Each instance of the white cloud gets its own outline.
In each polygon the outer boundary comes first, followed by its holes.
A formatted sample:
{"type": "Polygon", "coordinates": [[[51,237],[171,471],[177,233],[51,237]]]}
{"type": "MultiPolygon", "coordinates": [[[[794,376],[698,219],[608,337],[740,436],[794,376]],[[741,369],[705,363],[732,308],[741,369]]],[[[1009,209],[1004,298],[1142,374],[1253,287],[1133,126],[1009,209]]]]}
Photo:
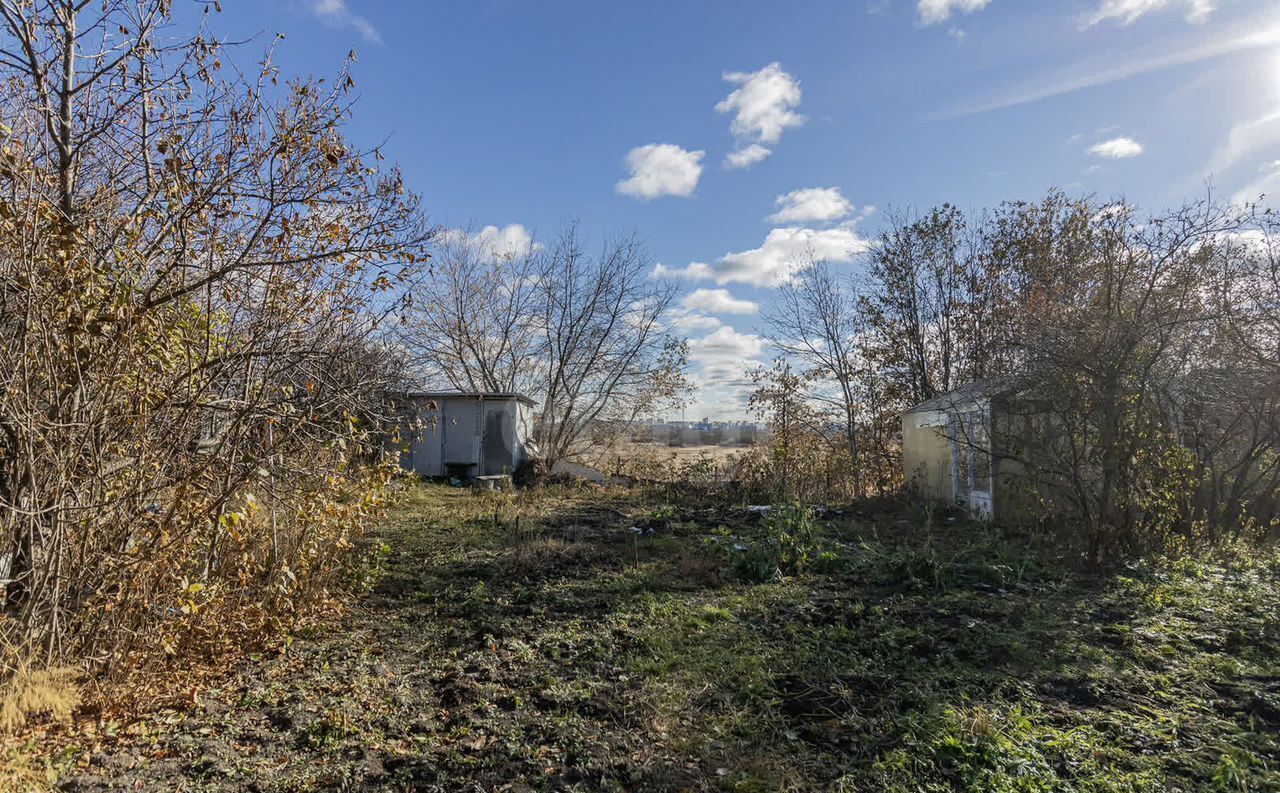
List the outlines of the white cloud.
{"type": "Polygon", "coordinates": [[[1261,150],[1280,146],[1280,110],[1276,110],[1254,119],[1237,123],[1232,126],[1225,141],[1214,153],[1207,169],[1209,176],[1220,175],[1241,161],[1261,150]]]}
{"type": "Polygon", "coordinates": [[[847,225],[823,230],[797,227],[774,228],[760,246],[750,250],[728,254],[715,264],[715,280],[721,284],[737,282],[761,286],[774,286],[789,280],[795,268],[811,256],[815,259],[836,262],[849,262],[858,254],[868,249],[869,243],[847,225]]]}
{"type": "Polygon", "coordinates": [[[854,207],[842,194],[838,187],[830,188],[806,188],[796,190],[776,196],[775,205],[780,209],[767,219],[777,224],[816,222],[829,222],[846,217],[853,212],[854,207]]]}
{"type": "Polygon", "coordinates": [[[748,398],[753,386],[746,372],[761,365],[766,342],[758,335],[739,332],[729,325],[721,324],[708,334],[689,340],[689,356],[693,365],[692,380],[698,388],[697,400],[691,411],[696,415],[711,415],[723,418],[746,414],[748,398]]]}
{"type": "Polygon", "coordinates": [[[714,313],[747,314],[756,314],[760,307],[754,302],[733,297],[727,289],[715,289],[699,288],[682,298],[681,305],[688,309],[714,313]]]}
{"type": "Polygon", "coordinates": [[[444,241],[465,241],[475,245],[484,256],[490,259],[497,259],[509,257],[519,257],[541,249],[542,245],[536,242],[526,227],[521,224],[510,224],[500,228],[495,225],[488,225],[474,232],[462,228],[448,230],[444,234],[444,241]]]}
{"type": "MultiPolygon", "coordinates": [[[[694,262],[681,269],[659,264],[654,268],[653,277],[675,277],[693,280],[713,280],[718,284],[743,283],[761,287],[776,286],[789,280],[795,269],[812,259],[841,263],[852,261],[859,254],[869,249],[870,243],[853,229],[856,219],[831,228],[817,229],[802,227],[785,227],[772,229],[758,248],[726,254],[713,264],[694,262]]],[[[863,217],[873,211],[875,207],[868,207],[858,214],[863,217]]]]}
{"type": "Polygon", "coordinates": [[[760,143],[777,143],[786,129],[802,125],[806,119],[795,111],[801,100],[801,90],[798,81],[785,71],[778,62],[774,62],[755,72],[726,72],[723,76],[725,81],[737,86],[727,97],[714,107],[719,113],[734,113],[730,128],[735,137],[760,143]]]}
{"type": "Polygon", "coordinates": [[[675,144],[662,143],[640,146],[632,149],[627,155],[625,161],[631,175],[628,179],[620,180],[615,186],[618,193],[643,200],[648,200],[669,195],[687,197],[696,189],[703,167],[701,161],[705,154],[702,150],[688,151],[675,144]]]}
{"type": "Polygon", "coordinates": [[[727,155],[724,162],[725,167],[731,169],[741,169],[748,168],[770,156],[773,152],[768,148],[757,143],[753,143],[744,147],[738,148],[727,155]]]}
{"type": "Polygon", "coordinates": [[[1275,199],[1280,196],[1280,159],[1261,164],[1259,169],[1260,175],[1238,190],[1232,197],[1232,202],[1239,204],[1257,202],[1264,196],[1268,200],[1264,202],[1275,207],[1277,203],[1275,199]]]}
{"type": "Polygon", "coordinates": [[[918,13],[920,22],[925,25],[930,25],[945,21],[951,17],[953,13],[971,13],[981,10],[989,4],[990,0],[918,0],[918,13]]]}
{"type": "Polygon", "coordinates": [[[307,0],[307,5],[311,13],[320,19],[328,26],[336,29],[345,28],[351,28],[355,30],[367,41],[377,44],[383,44],[381,36],[376,28],[365,17],[352,13],[347,6],[346,0],[307,0]]]}
{"type": "Polygon", "coordinates": [[[656,264],[651,274],[652,278],[672,277],[693,280],[709,280],[714,277],[714,269],[708,264],[701,262],[693,262],[683,268],[677,267],[670,267],[660,263],[656,264]]]}
{"type": "Polygon", "coordinates": [[[964,100],[930,115],[930,120],[936,120],[1009,108],[1116,82],[1178,66],[1205,61],[1248,50],[1272,48],[1280,43],[1280,27],[1275,17],[1255,16],[1212,37],[1202,30],[1194,38],[1176,46],[1148,47],[1141,51],[1125,52],[1126,59],[1118,62],[1112,56],[1100,64],[1091,59],[1033,79],[1000,94],[976,101],[964,100]]]}
{"type": "Polygon", "coordinates": [[[735,371],[736,377],[742,377],[747,362],[759,357],[764,347],[764,340],[758,335],[741,333],[728,325],[722,325],[704,337],[689,341],[690,359],[702,365],[705,372],[708,367],[719,369],[729,368],[735,371]]]}
{"type": "Polygon", "coordinates": [[[1097,143],[1089,148],[1089,153],[1097,156],[1114,159],[1128,158],[1140,155],[1143,151],[1143,146],[1137,141],[1131,138],[1122,136],[1097,143]]]}
{"type": "Polygon", "coordinates": [[[701,330],[713,330],[724,325],[723,321],[716,317],[696,312],[689,312],[680,315],[671,320],[671,324],[678,329],[686,331],[701,330]]]}
{"type": "Polygon", "coordinates": [[[1101,4],[1095,12],[1087,17],[1084,25],[1091,27],[1105,21],[1116,20],[1123,25],[1131,24],[1146,14],[1173,6],[1185,9],[1185,17],[1188,22],[1199,24],[1206,22],[1217,6],[1210,0],[1102,0],[1101,4]]]}

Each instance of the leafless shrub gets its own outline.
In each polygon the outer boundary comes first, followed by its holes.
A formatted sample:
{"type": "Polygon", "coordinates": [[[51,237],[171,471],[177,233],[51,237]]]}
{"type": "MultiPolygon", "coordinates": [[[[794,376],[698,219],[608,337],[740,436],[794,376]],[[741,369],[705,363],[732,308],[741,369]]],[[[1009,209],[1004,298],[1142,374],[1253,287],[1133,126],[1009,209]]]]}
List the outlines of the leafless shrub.
{"type": "Polygon", "coordinates": [[[97,670],[126,670],[201,642],[232,644],[234,633],[274,625],[325,591],[340,553],[378,505],[384,473],[358,466],[391,373],[380,363],[373,332],[385,293],[433,235],[396,172],[376,168],[376,152],[360,152],[343,138],[351,76],[280,85],[268,52],[257,74],[237,73],[222,45],[203,31],[186,39],[174,34],[165,0],[110,0],[101,4],[0,0],[0,98],[8,124],[0,143],[0,546],[13,562],[2,632],[16,647],[45,661],[80,660],[97,670]]]}

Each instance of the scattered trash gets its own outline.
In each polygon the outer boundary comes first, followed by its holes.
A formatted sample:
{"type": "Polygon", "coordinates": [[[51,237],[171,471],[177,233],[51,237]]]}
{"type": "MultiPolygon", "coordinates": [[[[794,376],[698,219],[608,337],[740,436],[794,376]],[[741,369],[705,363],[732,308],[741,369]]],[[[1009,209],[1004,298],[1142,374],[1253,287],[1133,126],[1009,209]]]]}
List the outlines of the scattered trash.
{"type": "Polygon", "coordinates": [[[751,505],[746,507],[746,512],[749,514],[762,516],[767,514],[772,509],[772,505],[751,505]]]}
{"type": "Polygon", "coordinates": [[[638,536],[654,536],[656,532],[655,528],[651,526],[647,527],[633,526],[629,528],[630,532],[638,536]]]}

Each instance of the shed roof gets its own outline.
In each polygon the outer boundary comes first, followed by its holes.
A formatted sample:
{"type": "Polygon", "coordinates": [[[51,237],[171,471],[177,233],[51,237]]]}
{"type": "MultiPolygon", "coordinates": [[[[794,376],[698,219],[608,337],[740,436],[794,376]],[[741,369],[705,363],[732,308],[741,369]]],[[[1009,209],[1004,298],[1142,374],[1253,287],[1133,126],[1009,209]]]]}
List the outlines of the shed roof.
{"type": "Polygon", "coordinates": [[[991,378],[975,381],[920,403],[905,410],[903,414],[937,410],[943,410],[970,403],[982,399],[986,399],[1008,390],[1008,384],[1001,380],[991,378]]]}
{"type": "Polygon", "coordinates": [[[452,390],[439,390],[435,391],[409,391],[402,394],[407,399],[471,399],[491,401],[500,401],[513,400],[518,401],[530,407],[536,407],[534,400],[522,394],[511,392],[471,392],[452,390]]]}

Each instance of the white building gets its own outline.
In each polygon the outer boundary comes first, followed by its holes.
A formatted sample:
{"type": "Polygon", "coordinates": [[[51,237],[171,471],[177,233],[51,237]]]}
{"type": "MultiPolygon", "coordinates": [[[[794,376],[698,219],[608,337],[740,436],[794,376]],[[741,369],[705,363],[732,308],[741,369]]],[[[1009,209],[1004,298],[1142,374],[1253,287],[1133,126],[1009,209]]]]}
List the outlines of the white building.
{"type": "Polygon", "coordinates": [[[511,393],[475,393],[441,391],[437,392],[412,392],[402,396],[406,404],[400,427],[400,463],[402,467],[427,477],[454,476],[461,478],[512,473],[530,459],[534,401],[524,395],[511,393]]]}

